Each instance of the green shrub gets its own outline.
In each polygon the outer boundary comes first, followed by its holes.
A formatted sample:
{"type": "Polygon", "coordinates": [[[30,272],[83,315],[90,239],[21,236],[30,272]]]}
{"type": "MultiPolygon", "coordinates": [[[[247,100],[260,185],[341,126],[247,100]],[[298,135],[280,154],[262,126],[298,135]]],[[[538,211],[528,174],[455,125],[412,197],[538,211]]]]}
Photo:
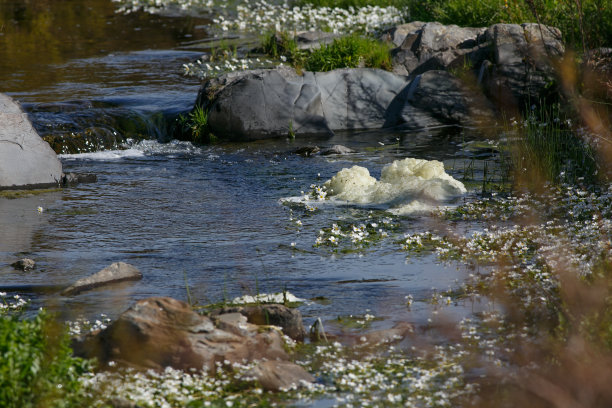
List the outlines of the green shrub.
{"type": "Polygon", "coordinates": [[[14,313],[0,316],[0,406],[6,408],[49,407],[82,407],[83,398],[79,376],[89,369],[89,363],[79,358],[73,357],[66,328],[56,322],[42,310],[35,317],[22,319],[14,313]]]}
{"type": "Polygon", "coordinates": [[[350,68],[357,67],[361,64],[366,67],[373,68],[379,68],[391,71],[392,67],[389,45],[372,39],[360,37],[356,35],[335,39],[331,44],[322,46],[321,48],[313,50],[311,54],[306,58],[304,68],[309,71],[328,71],[339,68],[350,68]]]}

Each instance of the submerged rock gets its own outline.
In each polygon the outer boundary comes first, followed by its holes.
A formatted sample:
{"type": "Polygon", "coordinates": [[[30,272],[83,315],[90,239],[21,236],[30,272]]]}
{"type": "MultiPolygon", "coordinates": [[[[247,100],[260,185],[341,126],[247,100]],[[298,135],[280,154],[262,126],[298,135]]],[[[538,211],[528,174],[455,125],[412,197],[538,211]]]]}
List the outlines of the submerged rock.
{"type": "Polygon", "coordinates": [[[9,188],[41,188],[59,186],[62,174],[62,165],[56,155],[47,142],[43,140],[34,129],[26,114],[14,100],[6,95],[0,93],[0,189],[9,188]]]}
{"type": "Polygon", "coordinates": [[[168,297],[155,297],[139,301],[121,315],[105,329],[87,335],[74,341],[73,347],[76,355],[89,358],[97,358],[101,365],[105,365],[112,361],[142,368],[163,369],[167,366],[183,370],[204,370],[214,374],[216,362],[241,363],[264,359],[271,360],[289,360],[284,348],[281,334],[275,330],[263,330],[259,327],[234,318],[222,321],[222,325],[216,326],[210,318],[194,312],[188,304],[168,297]]]}
{"type": "Polygon", "coordinates": [[[34,269],[36,265],[35,261],[31,259],[27,258],[23,258],[11,264],[11,266],[15,269],[24,271],[28,271],[34,269]]]}
{"type": "Polygon", "coordinates": [[[342,145],[334,145],[321,151],[321,155],[325,156],[328,155],[342,155],[346,154],[355,153],[355,150],[354,150],[342,145]]]}
{"type": "Polygon", "coordinates": [[[312,156],[320,152],[320,148],[317,146],[305,146],[295,150],[294,153],[301,156],[308,157],[312,156]]]}
{"type": "Polygon", "coordinates": [[[414,326],[406,322],[399,322],[389,329],[378,330],[367,333],[359,338],[359,345],[369,345],[374,346],[382,344],[393,343],[401,341],[414,332],[414,326]]]}
{"type": "Polygon", "coordinates": [[[62,173],[61,185],[65,187],[70,186],[74,186],[83,183],[93,183],[97,182],[97,175],[89,173],[84,174],[72,173],[62,173]]]}
{"type": "Polygon", "coordinates": [[[74,295],[86,290],[105,285],[118,282],[142,279],[142,273],[135,267],[129,264],[122,262],[116,262],[94,274],[86,278],[80,279],[60,293],[64,296],[69,296],[74,295]]]}
{"type": "Polygon", "coordinates": [[[314,382],[314,377],[301,367],[291,362],[285,361],[263,361],[245,374],[245,378],[252,378],[259,382],[264,390],[271,391],[283,391],[299,387],[305,384],[314,382]]]}

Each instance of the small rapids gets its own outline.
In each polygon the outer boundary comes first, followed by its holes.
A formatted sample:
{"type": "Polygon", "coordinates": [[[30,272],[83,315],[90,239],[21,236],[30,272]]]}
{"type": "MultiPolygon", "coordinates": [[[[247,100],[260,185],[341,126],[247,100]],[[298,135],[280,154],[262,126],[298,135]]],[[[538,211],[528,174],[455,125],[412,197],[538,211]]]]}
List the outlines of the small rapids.
{"type": "Polygon", "coordinates": [[[65,161],[72,160],[95,160],[102,161],[141,158],[156,155],[165,155],[171,158],[174,156],[181,156],[199,154],[202,152],[201,148],[185,141],[173,140],[167,143],[161,143],[155,140],[144,140],[137,142],[129,140],[123,145],[124,149],[106,150],[85,153],[65,154],[60,154],[59,158],[65,161]]]}

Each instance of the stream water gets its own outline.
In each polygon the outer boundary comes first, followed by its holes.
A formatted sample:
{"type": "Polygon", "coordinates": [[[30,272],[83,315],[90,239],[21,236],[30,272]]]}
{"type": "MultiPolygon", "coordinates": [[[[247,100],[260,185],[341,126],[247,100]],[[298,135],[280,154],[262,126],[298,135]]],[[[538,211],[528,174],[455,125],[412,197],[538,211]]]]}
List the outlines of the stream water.
{"type": "MultiPolygon", "coordinates": [[[[313,184],[321,184],[343,168],[359,164],[378,177],[384,165],[406,157],[442,160],[450,174],[461,180],[466,166],[479,169],[490,156],[475,158],[465,143],[471,135],[443,132],[412,133],[380,131],[339,134],[330,139],[282,140],[198,146],[185,142],[167,142],[163,127],[156,126],[155,116],[187,111],[195,99],[200,82],[181,75],[181,64],[197,59],[202,51],[190,49],[196,41],[208,39],[208,17],[162,17],[143,13],[117,14],[111,0],[0,1],[0,89],[21,102],[42,135],[93,134],[112,143],[100,142],[90,153],[62,155],[65,172],[97,173],[99,182],[14,200],[0,198],[0,283],[3,287],[14,285],[65,285],[120,260],[140,268],[144,280],[90,291],[68,299],[53,293],[26,293],[34,307],[45,306],[62,311],[72,318],[83,316],[91,318],[102,312],[115,317],[135,300],[151,296],[169,296],[202,304],[249,294],[287,290],[301,298],[310,299],[301,309],[309,324],[317,317],[329,322],[339,316],[371,314],[386,318],[375,325],[387,326],[396,321],[425,322],[433,306],[427,303],[434,291],[455,287],[468,273],[464,266],[440,264],[433,254],[407,259],[398,242],[405,232],[423,231],[441,222],[427,215],[397,217],[374,208],[335,205],[312,212],[282,203],[282,198],[298,196],[313,184]],[[398,226],[391,236],[359,252],[331,253],[328,247],[313,247],[320,230],[339,222],[368,222],[369,216],[377,220],[388,218],[398,226]],[[300,147],[315,144],[325,147],[340,143],[359,152],[351,155],[304,157],[291,153],[300,147]],[[37,268],[29,272],[14,271],[8,264],[23,256],[37,260],[37,268]],[[113,150],[137,133],[147,140],[130,142],[127,150],[113,150]],[[405,306],[405,296],[411,294],[416,301],[410,309],[405,306]]],[[[474,304],[459,303],[445,309],[448,314],[469,314],[474,304]]]]}

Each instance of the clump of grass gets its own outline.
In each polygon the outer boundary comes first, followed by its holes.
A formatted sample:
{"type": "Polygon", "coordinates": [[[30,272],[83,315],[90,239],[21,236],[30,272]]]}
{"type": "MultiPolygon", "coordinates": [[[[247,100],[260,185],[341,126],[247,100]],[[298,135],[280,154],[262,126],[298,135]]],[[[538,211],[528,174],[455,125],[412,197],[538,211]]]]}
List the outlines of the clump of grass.
{"type": "Polygon", "coordinates": [[[208,121],[209,115],[209,111],[200,106],[195,106],[193,110],[187,115],[179,115],[177,120],[179,124],[179,130],[182,136],[187,136],[188,139],[194,143],[213,143],[217,140],[215,136],[209,132],[208,121]]]}
{"type": "Polygon", "coordinates": [[[276,59],[284,59],[297,69],[303,67],[307,53],[304,51],[299,49],[296,41],[288,32],[277,32],[266,36],[262,42],[262,50],[268,55],[276,59]]]}
{"type": "MultiPolygon", "coordinates": [[[[510,133],[515,136],[511,143],[512,155],[515,170],[519,172],[515,179],[519,180],[526,179],[519,174],[529,169],[530,174],[537,175],[536,179],[542,179],[558,182],[578,183],[592,185],[597,181],[597,160],[595,152],[591,146],[580,138],[571,126],[571,120],[565,117],[561,111],[559,104],[539,107],[532,107],[523,123],[513,122],[515,131],[510,133]]],[[[529,180],[535,180],[530,175],[529,180]]]]}
{"type": "Polygon", "coordinates": [[[82,359],[73,357],[66,328],[56,322],[45,311],[40,311],[34,318],[20,318],[19,314],[11,313],[0,316],[0,397],[0,407],[78,407],[83,406],[84,395],[81,390],[80,376],[91,369],[89,363],[82,359]]]}
{"type": "Polygon", "coordinates": [[[328,71],[340,68],[354,68],[360,66],[390,70],[392,69],[392,65],[389,45],[376,40],[355,35],[351,35],[343,38],[336,39],[331,43],[313,51],[307,58],[303,67],[309,71],[328,71]]]}

